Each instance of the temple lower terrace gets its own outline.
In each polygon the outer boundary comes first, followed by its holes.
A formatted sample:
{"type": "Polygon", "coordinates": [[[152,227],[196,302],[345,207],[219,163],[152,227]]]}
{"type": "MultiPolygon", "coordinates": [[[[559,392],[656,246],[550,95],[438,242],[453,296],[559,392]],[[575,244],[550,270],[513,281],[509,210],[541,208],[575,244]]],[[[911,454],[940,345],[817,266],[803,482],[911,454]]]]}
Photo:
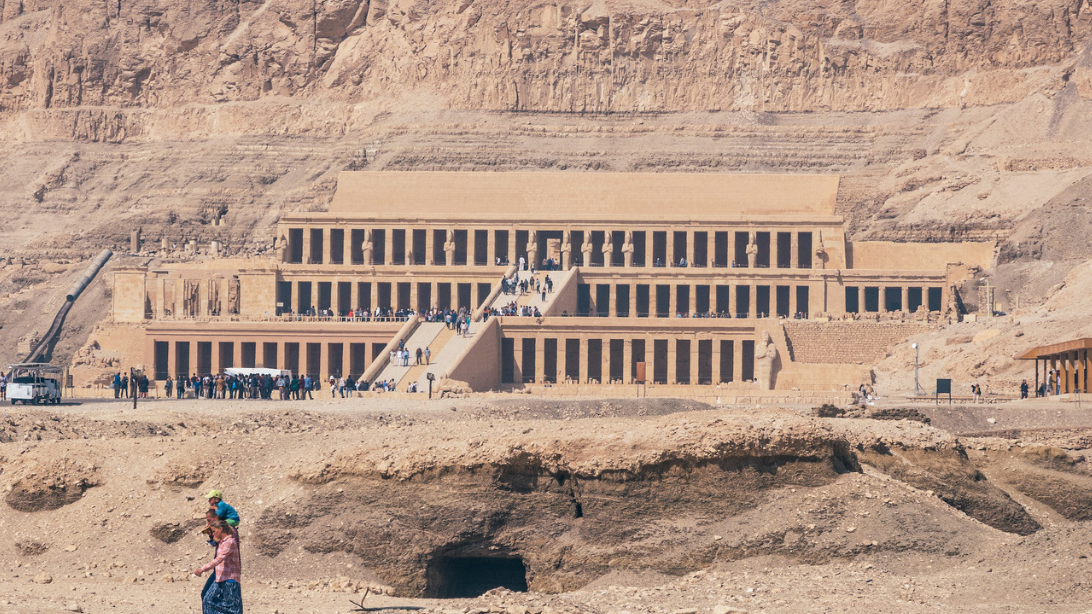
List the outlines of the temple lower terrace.
{"type": "Polygon", "coordinates": [[[958,285],[994,261],[994,243],[933,244],[848,241],[835,207],[839,177],[820,175],[771,175],[560,173],[343,172],[329,212],[285,214],[276,226],[274,259],[212,259],[114,271],[113,326],[140,331],[130,350],[155,378],[240,367],[277,367],[324,378],[346,374],[367,382],[394,381],[400,391],[433,375],[443,393],[525,388],[541,394],[632,393],[641,382],[644,394],[751,396],[769,394],[815,398],[842,393],[868,381],[877,350],[959,317],[958,285]],[[388,357],[402,340],[408,349],[429,348],[430,365],[395,366],[388,357]],[[469,335],[458,335],[436,315],[447,311],[470,317],[469,335]],[[520,280],[537,291],[508,292],[520,280]]]}

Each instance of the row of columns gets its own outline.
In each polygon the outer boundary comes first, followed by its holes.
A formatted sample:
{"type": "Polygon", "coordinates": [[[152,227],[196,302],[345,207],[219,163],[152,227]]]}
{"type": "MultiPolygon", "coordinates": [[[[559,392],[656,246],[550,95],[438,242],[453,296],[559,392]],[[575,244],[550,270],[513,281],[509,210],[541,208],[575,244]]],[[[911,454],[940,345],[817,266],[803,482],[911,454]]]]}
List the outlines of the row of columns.
{"type": "MultiPolygon", "coordinates": [[[[366,305],[373,311],[376,307],[417,310],[422,285],[429,285],[430,308],[439,308],[438,298],[441,285],[450,286],[450,308],[459,308],[458,282],[399,282],[395,281],[387,282],[370,281],[366,282],[338,280],[335,278],[331,283],[330,308],[336,311],[340,309],[341,283],[347,283],[349,287],[349,305],[352,310],[366,305]],[[409,283],[408,304],[402,304],[398,287],[398,283],[409,283]],[[390,305],[380,305],[381,285],[389,286],[390,305]],[[371,286],[367,289],[369,301],[364,304],[362,293],[364,284],[371,286]]],[[[319,307],[318,292],[318,284],[323,282],[298,281],[293,283],[292,309],[300,313],[309,306],[319,307]],[[300,305],[301,290],[304,285],[310,285],[311,305],[300,305]]],[[[471,305],[464,305],[469,309],[473,310],[487,298],[493,286],[484,282],[462,282],[470,284],[471,305]]]]}
{"type": "MultiPolygon", "coordinates": [[[[652,268],[655,263],[652,235],[656,232],[665,232],[665,264],[675,264],[676,231],[687,233],[685,258],[692,267],[695,260],[697,233],[706,234],[706,259],[711,264],[715,259],[717,233],[727,234],[728,261],[734,261],[737,248],[734,231],[661,229],[644,231],[645,262],[641,266],[652,268]]],[[[302,254],[304,264],[332,263],[332,230],[343,231],[343,256],[341,262],[345,264],[353,263],[353,255],[359,246],[355,245],[351,228],[337,229],[304,227],[302,231],[302,254]],[[312,262],[312,233],[316,229],[322,233],[321,262],[312,262]]],[[[546,255],[545,240],[534,229],[518,229],[529,233],[526,255],[519,253],[516,237],[517,229],[486,229],[487,264],[491,264],[503,254],[497,254],[496,241],[498,231],[507,233],[507,247],[505,255],[510,263],[516,263],[520,256],[526,256],[529,261],[537,265],[546,255]]],[[[414,252],[413,228],[378,226],[367,230],[384,232],[383,264],[394,263],[394,251],[393,230],[405,231],[405,248],[408,255],[414,252]]],[[[783,233],[789,235],[789,268],[800,268],[799,231],[783,233]]],[[[584,242],[591,244],[591,251],[603,254],[604,266],[613,268],[613,250],[609,254],[602,251],[607,241],[592,244],[590,240],[592,230],[583,230],[584,242]]],[[[436,243],[436,231],[447,229],[426,228],[424,233],[426,262],[432,264],[436,243]]],[[[467,263],[473,265],[477,244],[477,229],[466,229],[467,239],[466,245],[467,263]]],[[[777,267],[781,232],[769,230],[770,240],[771,267],[777,267]]],[[[567,270],[572,267],[574,252],[584,253],[584,246],[570,243],[568,251],[562,251],[562,267],[567,270]]],[[[623,267],[633,267],[633,245],[622,244],[623,267]]],[[[611,237],[615,231],[602,230],[604,237],[611,237]]],[[[455,264],[449,252],[445,264],[455,264]]],[[[447,251],[449,242],[445,240],[441,249],[447,251]]],[[[736,262],[736,266],[745,267],[746,262],[736,262]]],[[[375,263],[365,261],[365,266],[375,263]]]]}
{"type": "MultiPolygon", "coordinates": [[[[715,313],[727,313],[734,317],[753,317],[758,315],[756,297],[758,287],[766,287],[770,290],[769,312],[777,313],[776,294],[778,285],[753,284],[731,284],[721,285],[699,284],[640,284],[632,282],[626,284],[609,284],[609,304],[607,312],[610,317],[618,317],[618,287],[628,287],[629,318],[638,315],[637,300],[637,286],[647,286],[649,290],[649,301],[648,312],[650,316],[655,316],[657,301],[656,293],[657,286],[668,286],[669,300],[668,314],[672,317],[679,313],[678,290],[680,286],[688,287],[689,303],[687,313],[696,312],[696,296],[699,288],[708,288],[709,310],[715,313]],[[717,303],[717,289],[722,287],[728,288],[728,304],[724,306],[717,303]],[[748,288],[746,311],[741,311],[738,294],[741,287],[748,288]]],[[[826,311],[825,283],[802,285],[783,285],[779,287],[789,287],[789,304],[787,314],[810,313],[813,305],[817,305],[819,311],[826,311]],[[800,304],[800,288],[808,288],[806,303],[800,304]]],[[[586,284],[591,289],[604,284],[586,284]]],[[[603,311],[596,306],[595,311],[603,311]]]]}
{"type": "Polygon", "coordinates": [[[900,308],[896,311],[909,310],[911,289],[918,289],[921,293],[921,300],[919,308],[923,307],[928,311],[942,311],[944,307],[943,302],[943,288],[920,286],[892,286],[881,285],[877,286],[846,286],[847,298],[847,306],[849,303],[848,294],[856,291],[858,308],[856,312],[860,313],[873,312],[888,313],[887,302],[887,296],[888,290],[893,288],[899,291],[900,301],[900,308]],[[876,288],[878,293],[877,310],[873,311],[866,309],[866,291],[870,288],[876,288]],[[930,308],[930,291],[938,291],[940,295],[937,301],[939,305],[933,305],[934,309],[930,308]]]}
{"type": "MultiPolygon", "coordinates": [[[[676,338],[658,339],[666,342],[667,350],[663,357],[665,369],[659,369],[656,363],[655,337],[644,338],[644,355],[642,360],[635,360],[646,364],[646,382],[654,383],[656,371],[666,370],[666,383],[699,383],[699,367],[701,363],[700,340],[695,338],[681,340],[676,338]],[[679,372],[679,351],[680,341],[689,343],[689,373],[679,372]]],[[[708,339],[711,343],[708,357],[710,362],[709,375],[712,383],[738,381],[753,378],[754,355],[752,342],[747,342],[751,353],[747,355],[743,340],[708,339]],[[723,351],[732,352],[727,369],[722,369],[723,351]]],[[[579,351],[576,365],[567,365],[566,338],[556,338],[556,367],[555,382],[565,381],[568,372],[575,371],[579,374],[579,384],[588,383],[592,367],[588,339],[581,336],[578,343],[579,351]]],[[[546,336],[514,338],[512,362],[515,383],[520,383],[526,379],[522,371],[524,360],[523,339],[533,339],[535,356],[534,365],[534,383],[546,383],[546,336]]],[[[635,366],[633,339],[621,339],[623,346],[621,371],[623,384],[633,383],[635,366]]],[[[603,338],[601,342],[600,371],[601,383],[609,383],[611,379],[611,342],[619,339],[603,338]]]]}
{"type": "Polygon", "coordinates": [[[253,364],[245,364],[244,357],[244,342],[234,341],[167,341],[168,345],[166,372],[161,365],[154,365],[154,374],[166,373],[172,376],[197,374],[204,375],[206,370],[201,368],[200,343],[208,343],[209,352],[207,373],[219,374],[230,367],[290,369],[297,375],[308,374],[326,379],[331,376],[351,375],[358,378],[373,361],[373,356],[386,346],[386,342],[313,342],[259,341],[253,342],[254,350],[253,364]],[[358,350],[363,346],[362,360],[358,360],[357,371],[351,373],[354,345],[358,350]],[[319,345],[318,365],[308,365],[310,348],[319,345]],[[297,352],[297,363],[289,365],[287,349],[294,345],[297,352]],[[340,367],[331,370],[331,365],[340,367]],[[224,357],[230,351],[230,358],[224,357]]]}

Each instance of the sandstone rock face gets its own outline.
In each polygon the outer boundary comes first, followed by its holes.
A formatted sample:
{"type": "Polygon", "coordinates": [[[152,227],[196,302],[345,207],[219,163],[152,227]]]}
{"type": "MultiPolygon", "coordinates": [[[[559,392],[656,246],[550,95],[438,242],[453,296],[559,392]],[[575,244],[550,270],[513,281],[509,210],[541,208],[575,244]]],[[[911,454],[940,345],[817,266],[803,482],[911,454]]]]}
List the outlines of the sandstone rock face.
{"type": "Polygon", "coordinates": [[[156,132],[137,109],[188,106],[183,118],[197,127],[209,117],[198,105],[287,96],[326,97],[355,102],[397,97],[409,90],[430,94],[443,107],[575,112],[746,110],[759,111],[873,110],[991,104],[1018,100],[1037,87],[1044,75],[1030,69],[1063,62],[1087,35],[1090,18],[1079,1],[1049,0],[1032,4],[983,0],[955,2],[851,2],[819,7],[804,1],[714,3],[698,1],[566,3],[382,0],[337,0],[315,4],[294,0],[178,4],[159,0],[119,3],[6,0],[3,4],[1,80],[6,84],[0,102],[4,112],[36,110],[37,127],[95,140],[117,140],[156,132]]]}

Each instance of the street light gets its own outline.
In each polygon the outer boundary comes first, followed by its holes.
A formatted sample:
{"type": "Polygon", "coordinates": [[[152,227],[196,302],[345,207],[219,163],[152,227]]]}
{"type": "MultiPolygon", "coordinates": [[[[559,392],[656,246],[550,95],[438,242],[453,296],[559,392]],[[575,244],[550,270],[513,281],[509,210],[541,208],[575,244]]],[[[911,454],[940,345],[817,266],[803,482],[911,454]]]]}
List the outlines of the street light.
{"type": "Polygon", "coordinates": [[[919,381],[919,352],[920,354],[919,344],[915,342],[910,345],[915,351],[915,391],[914,395],[919,396],[923,394],[920,388],[919,381]]]}

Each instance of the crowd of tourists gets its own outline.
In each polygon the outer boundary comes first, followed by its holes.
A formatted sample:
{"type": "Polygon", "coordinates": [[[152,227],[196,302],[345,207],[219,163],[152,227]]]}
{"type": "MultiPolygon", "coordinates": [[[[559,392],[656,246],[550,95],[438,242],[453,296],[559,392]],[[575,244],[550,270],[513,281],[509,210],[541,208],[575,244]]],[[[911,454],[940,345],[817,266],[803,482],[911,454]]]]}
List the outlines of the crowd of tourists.
{"type": "Polygon", "coordinates": [[[111,386],[113,390],[115,399],[122,398],[147,398],[150,384],[149,378],[145,375],[136,376],[131,379],[128,375],[124,375],[119,372],[114,375],[112,379],[111,386]]]}

